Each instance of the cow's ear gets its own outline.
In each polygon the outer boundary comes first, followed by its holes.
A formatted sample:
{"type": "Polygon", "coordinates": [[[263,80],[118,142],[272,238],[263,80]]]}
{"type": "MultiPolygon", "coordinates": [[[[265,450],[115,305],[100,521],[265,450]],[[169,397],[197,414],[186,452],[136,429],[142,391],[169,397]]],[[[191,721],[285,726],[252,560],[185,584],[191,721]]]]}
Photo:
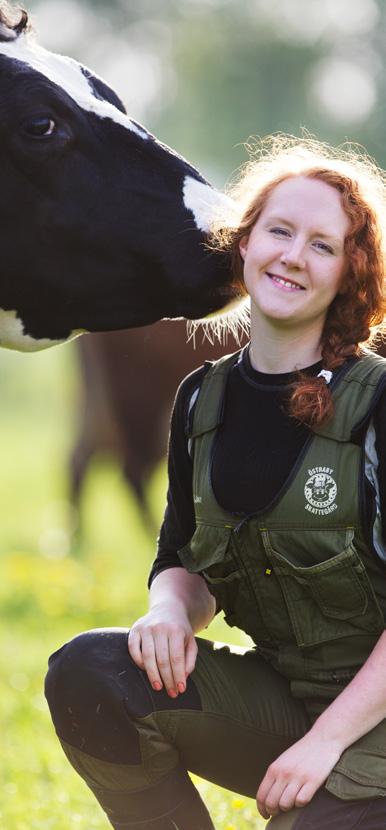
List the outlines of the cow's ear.
{"type": "Polygon", "coordinates": [[[122,112],[126,114],[126,109],[123,103],[117,94],[102,80],[94,75],[85,67],[81,66],[82,72],[87,79],[94,96],[100,100],[106,101],[110,103],[122,112]]]}

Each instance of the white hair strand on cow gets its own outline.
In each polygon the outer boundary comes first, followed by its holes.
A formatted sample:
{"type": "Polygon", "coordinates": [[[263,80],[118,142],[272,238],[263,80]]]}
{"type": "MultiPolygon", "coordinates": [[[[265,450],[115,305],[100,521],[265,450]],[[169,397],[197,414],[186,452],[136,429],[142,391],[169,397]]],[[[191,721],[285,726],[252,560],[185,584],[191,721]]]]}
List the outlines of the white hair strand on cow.
{"type": "Polygon", "coordinates": [[[250,336],[250,313],[249,298],[247,297],[242,300],[236,300],[228,305],[224,311],[216,313],[205,318],[187,321],[187,339],[195,344],[197,334],[201,332],[203,340],[207,339],[213,346],[216,341],[225,345],[230,334],[239,345],[244,334],[247,338],[250,336]]]}

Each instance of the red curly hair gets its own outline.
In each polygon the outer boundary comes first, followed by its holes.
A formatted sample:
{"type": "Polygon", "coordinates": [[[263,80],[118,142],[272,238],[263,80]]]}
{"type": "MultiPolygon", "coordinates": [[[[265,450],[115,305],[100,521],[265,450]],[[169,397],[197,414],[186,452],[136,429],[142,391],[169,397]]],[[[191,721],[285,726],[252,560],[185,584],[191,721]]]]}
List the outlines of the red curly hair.
{"type": "MultiPolygon", "coordinates": [[[[322,350],[323,368],[330,371],[337,369],[348,357],[361,354],[363,345],[372,342],[376,333],[381,330],[386,314],[385,268],[386,184],[382,173],[371,160],[350,149],[334,150],[311,139],[299,140],[284,136],[271,138],[270,153],[266,151],[267,141],[259,160],[250,163],[241,183],[236,186],[236,200],[242,212],[230,228],[220,223],[212,236],[212,245],[230,250],[234,275],[237,282],[243,284],[243,261],[239,248],[240,240],[250,233],[271,193],[278,184],[291,177],[298,176],[320,180],[338,190],[341,195],[343,207],[350,221],[350,230],[345,240],[346,268],[340,293],[335,297],[328,310],[322,336],[322,350]]],[[[330,390],[323,377],[309,377],[299,372],[299,377],[293,386],[289,403],[289,414],[311,427],[321,424],[333,415],[333,404],[330,390]]]]}

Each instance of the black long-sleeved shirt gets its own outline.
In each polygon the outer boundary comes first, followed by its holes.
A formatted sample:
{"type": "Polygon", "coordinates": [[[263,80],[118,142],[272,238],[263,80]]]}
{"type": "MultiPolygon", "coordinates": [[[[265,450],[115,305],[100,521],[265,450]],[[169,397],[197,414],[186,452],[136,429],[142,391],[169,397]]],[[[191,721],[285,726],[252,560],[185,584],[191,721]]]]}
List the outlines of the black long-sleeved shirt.
{"type": "MultiPolygon", "coordinates": [[[[232,369],[227,387],[223,422],[217,432],[212,463],[212,485],[215,496],[222,508],[241,517],[265,509],[286,481],[309,434],[310,429],[287,414],[289,386],[296,379],[296,373],[266,374],[253,369],[249,359],[248,348],[244,348],[240,361],[232,369]]],[[[193,413],[188,413],[193,394],[200,388],[206,367],[202,367],[185,378],[178,390],[172,415],[168,462],[169,484],[166,509],[158,543],[158,552],[149,577],[149,586],[157,574],[168,568],[181,566],[177,553],[192,537],[195,527],[195,520],[192,490],[192,459],[189,454],[186,426],[193,413]]],[[[376,405],[374,416],[376,447],[379,462],[378,475],[381,505],[385,505],[386,493],[386,390],[376,405]]],[[[373,494],[368,487],[365,512],[369,526],[373,510],[373,494]]],[[[317,375],[322,367],[320,362],[303,371],[313,376],[317,375]]],[[[383,537],[386,543],[386,508],[382,513],[383,537]]],[[[363,436],[358,436],[359,443],[363,436]]]]}

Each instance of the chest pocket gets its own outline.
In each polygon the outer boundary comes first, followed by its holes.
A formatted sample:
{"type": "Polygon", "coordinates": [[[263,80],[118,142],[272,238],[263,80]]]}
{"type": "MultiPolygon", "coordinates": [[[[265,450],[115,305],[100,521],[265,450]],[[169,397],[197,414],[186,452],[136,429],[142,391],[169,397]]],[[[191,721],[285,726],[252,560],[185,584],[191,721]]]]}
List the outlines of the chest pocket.
{"type": "Polygon", "coordinates": [[[306,647],[363,633],[380,634],[383,629],[383,616],[377,601],[363,562],[351,543],[339,553],[313,565],[306,567],[278,550],[277,538],[279,534],[275,534],[274,548],[268,531],[264,531],[263,536],[264,546],[274,573],[279,583],[288,612],[297,644],[306,647]]]}

